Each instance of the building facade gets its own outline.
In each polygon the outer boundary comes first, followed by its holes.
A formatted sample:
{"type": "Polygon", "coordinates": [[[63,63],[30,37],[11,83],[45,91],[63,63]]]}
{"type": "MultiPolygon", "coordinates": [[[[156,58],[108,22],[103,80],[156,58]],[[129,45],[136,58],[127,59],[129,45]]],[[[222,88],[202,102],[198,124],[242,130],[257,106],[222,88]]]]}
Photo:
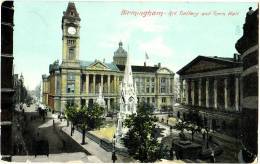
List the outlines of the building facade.
{"type": "Polygon", "coordinates": [[[6,1],[2,3],[1,10],[1,112],[1,150],[1,159],[4,160],[11,161],[12,151],[12,127],[13,121],[12,123],[14,105],[13,102],[14,89],[13,88],[13,25],[14,27],[13,19],[14,9],[13,5],[13,1],[6,1]]]}
{"type": "MultiPolygon", "coordinates": [[[[85,61],[79,60],[80,30],[80,18],[74,3],[70,2],[68,5],[67,10],[63,13],[62,22],[62,39],[63,45],[62,60],[61,65],[58,60],[49,66],[49,75],[42,75],[43,83],[43,103],[50,107],[53,110],[63,112],[65,108],[66,103],[76,104],[79,106],[87,105],[96,101],[98,94],[99,86],[101,86],[105,100],[107,111],[119,104],[120,93],[119,92],[120,83],[122,82],[125,65],[128,54],[126,50],[124,50],[122,42],[119,42],[119,48],[114,52],[113,63],[105,63],[107,62],[97,60],[93,61],[85,61]]],[[[171,106],[173,101],[173,95],[174,73],[167,68],[163,67],[162,68],[160,63],[156,66],[132,66],[134,81],[137,86],[138,94],[137,92],[138,101],[145,101],[154,104],[155,107],[159,108],[166,106],[171,106]]]]}
{"type": "MultiPolygon", "coordinates": [[[[240,56],[234,53],[234,58],[210,57],[203,56],[199,56],[192,61],[177,72],[180,76],[180,95],[181,103],[189,108],[199,110],[202,115],[207,118],[208,127],[215,130],[218,129],[224,129],[223,125],[233,124],[238,121],[240,114],[240,76],[242,72],[242,64],[240,60],[240,56]]],[[[232,135],[238,135],[237,133],[232,135]]]]}
{"type": "Polygon", "coordinates": [[[241,89],[242,95],[241,93],[242,123],[242,152],[243,162],[253,162],[257,155],[258,151],[258,133],[257,135],[258,129],[258,77],[258,65],[259,59],[258,61],[259,49],[258,34],[259,26],[258,28],[259,16],[259,9],[255,10],[249,9],[248,14],[247,12],[245,23],[243,27],[244,30],[243,35],[237,42],[235,48],[236,46],[237,51],[241,54],[241,58],[243,63],[243,70],[241,76],[241,83],[242,81],[241,89]]]}

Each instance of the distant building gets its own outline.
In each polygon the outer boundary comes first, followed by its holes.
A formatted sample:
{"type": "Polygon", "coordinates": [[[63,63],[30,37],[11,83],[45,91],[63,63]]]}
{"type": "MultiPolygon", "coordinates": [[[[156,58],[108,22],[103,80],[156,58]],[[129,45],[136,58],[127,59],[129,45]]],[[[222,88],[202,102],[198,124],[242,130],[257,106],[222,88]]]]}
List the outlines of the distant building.
{"type": "MultiPolygon", "coordinates": [[[[101,86],[106,104],[106,109],[109,110],[119,104],[120,93],[119,92],[119,87],[122,80],[123,74],[125,67],[125,63],[128,53],[124,50],[122,42],[119,42],[119,48],[115,51],[112,63],[105,63],[107,62],[97,60],[93,61],[85,61],[79,60],[80,22],[80,18],[74,3],[70,2],[68,5],[67,10],[63,13],[62,22],[62,40],[63,48],[61,65],[57,60],[49,66],[49,75],[42,75],[43,83],[43,103],[49,106],[53,110],[63,112],[65,108],[65,103],[76,104],[82,106],[93,103],[97,99],[99,86],[101,86]]],[[[160,109],[165,106],[172,106],[173,98],[174,73],[170,70],[158,64],[157,66],[132,66],[134,80],[137,86],[138,93],[137,94],[138,101],[145,101],[154,105],[155,107],[160,109]]]]}
{"type": "MultiPolygon", "coordinates": [[[[234,58],[231,58],[200,56],[197,57],[177,72],[180,76],[180,81],[181,103],[188,108],[195,109],[199,110],[202,115],[207,118],[208,127],[215,130],[220,129],[224,129],[223,125],[227,125],[229,124],[234,126],[238,124],[240,116],[240,98],[240,88],[239,90],[240,82],[240,76],[242,72],[242,64],[239,55],[234,54],[234,58]]],[[[235,131],[233,135],[239,135],[235,131]]]]}
{"type": "Polygon", "coordinates": [[[13,21],[13,16],[14,12],[13,1],[3,1],[1,8],[1,135],[1,155],[3,160],[11,161],[12,151],[13,146],[12,145],[12,122],[14,106],[13,101],[14,90],[13,87],[13,29],[14,24],[13,21]]]}
{"type": "Polygon", "coordinates": [[[24,81],[22,73],[20,76],[20,79],[18,74],[14,74],[13,79],[14,77],[13,81],[14,89],[15,92],[13,97],[14,99],[14,104],[18,104],[22,102],[24,98],[23,95],[24,97],[23,91],[24,93],[24,81]]]}
{"type": "Polygon", "coordinates": [[[259,69],[258,65],[259,61],[259,43],[258,38],[259,26],[259,9],[255,10],[249,9],[248,14],[247,12],[245,23],[243,27],[244,30],[243,35],[237,42],[235,48],[236,46],[237,51],[241,54],[241,58],[243,63],[243,68],[241,76],[241,89],[242,95],[241,93],[242,127],[242,145],[243,147],[242,152],[243,162],[253,162],[257,155],[258,151],[258,77],[259,69]]]}

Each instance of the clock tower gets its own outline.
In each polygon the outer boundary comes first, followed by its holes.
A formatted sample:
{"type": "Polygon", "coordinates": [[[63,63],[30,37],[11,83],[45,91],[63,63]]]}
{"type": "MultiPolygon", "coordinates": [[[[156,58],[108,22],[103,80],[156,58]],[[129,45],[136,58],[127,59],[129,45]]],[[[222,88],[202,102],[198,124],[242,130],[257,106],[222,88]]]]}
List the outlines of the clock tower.
{"type": "Polygon", "coordinates": [[[63,12],[62,23],[62,27],[61,25],[62,31],[62,48],[63,46],[62,55],[62,65],[71,66],[75,66],[79,65],[79,52],[80,32],[80,20],[81,20],[77,11],[74,3],[69,1],[66,11],[63,12]]]}

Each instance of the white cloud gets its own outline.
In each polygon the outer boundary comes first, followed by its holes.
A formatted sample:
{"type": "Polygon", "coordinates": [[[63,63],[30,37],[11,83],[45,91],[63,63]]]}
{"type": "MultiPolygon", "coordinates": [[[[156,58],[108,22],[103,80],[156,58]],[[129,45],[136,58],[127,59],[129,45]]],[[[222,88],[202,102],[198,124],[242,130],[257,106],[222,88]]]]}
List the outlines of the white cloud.
{"type": "Polygon", "coordinates": [[[169,57],[174,54],[173,53],[172,49],[166,45],[166,44],[161,36],[157,37],[152,40],[147,42],[143,42],[139,43],[139,48],[141,52],[147,52],[149,56],[154,56],[152,55],[163,57],[169,57]]]}

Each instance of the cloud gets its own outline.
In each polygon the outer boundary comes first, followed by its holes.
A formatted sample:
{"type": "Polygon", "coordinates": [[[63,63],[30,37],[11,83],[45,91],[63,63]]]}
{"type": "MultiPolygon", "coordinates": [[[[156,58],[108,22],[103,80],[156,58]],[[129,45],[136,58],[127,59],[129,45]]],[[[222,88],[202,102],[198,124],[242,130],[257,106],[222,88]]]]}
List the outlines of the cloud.
{"type": "Polygon", "coordinates": [[[169,57],[174,54],[173,53],[172,49],[166,45],[166,44],[161,36],[157,37],[153,39],[152,40],[147,42],[143,42],[139,43],[139,48],[141,52],[147,52],[149,56],[153,55],[163,57],[169,57]]]}

